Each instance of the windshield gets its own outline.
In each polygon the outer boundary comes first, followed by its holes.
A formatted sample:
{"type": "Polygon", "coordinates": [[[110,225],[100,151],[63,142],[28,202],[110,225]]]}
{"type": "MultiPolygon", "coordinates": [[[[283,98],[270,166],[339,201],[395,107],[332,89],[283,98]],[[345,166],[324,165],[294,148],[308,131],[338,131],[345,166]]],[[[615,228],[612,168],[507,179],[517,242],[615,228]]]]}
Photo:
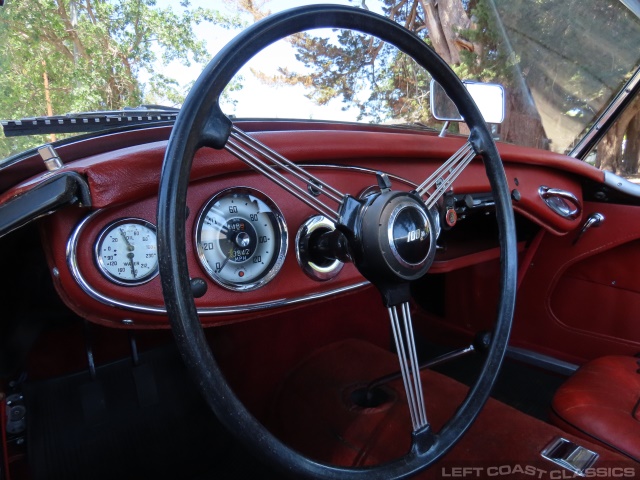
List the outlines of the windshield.
{"type": "MultiPolygon", "coordinates": [[[[7,41],[0,53],[1,77],[0,119],[14,119],[157,104],[179,106],[204,64],[237,32],[271,12],[315,2],[276,0],[263,3],[229,0],[223,3],[201,0],[188,2],[115,0],[84,2],[76,0],[8,0],[0,10],[0,25],[7,41]]],[[[505,86],[507,102],[504,122],[493,130],[501,141],[566,153],[572,148],[633,74],[640,64],[640,19],[619,0],[456,0],[429,3],[422,0],[341,0],[333,3],[364,7],[393,19],[422,37],[465,80],[494,82],[505,86]]],[[[429,110],[429,76],[390,46],[353,32],[318,30],[295,36],[275,44],[254,58],[229,85],[222,100],[224,112],[237,118],[293,118],[424,125],[441,128],[429,110]]],[[[33,137],[0,138],[0,159],[36,144],[58,140],[76,133],[39,134],[33,137]]],[[[451,127],[464,133],[463,125],[451,127]]]]}

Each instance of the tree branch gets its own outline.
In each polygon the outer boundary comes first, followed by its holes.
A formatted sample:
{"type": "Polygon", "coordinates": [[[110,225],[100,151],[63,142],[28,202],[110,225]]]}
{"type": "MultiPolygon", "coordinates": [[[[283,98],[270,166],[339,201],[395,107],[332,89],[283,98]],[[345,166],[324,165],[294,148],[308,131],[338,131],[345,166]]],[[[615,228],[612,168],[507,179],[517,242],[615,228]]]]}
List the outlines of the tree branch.
{"type": "Polygon", "coordinates": [[[70,39],[73,43],[74,47],[74,58],[76,53],[83,58],[87,58],[87,52],[78,35],[76,27],[72,22],[67,13],[64,7],[64,3],[60,0],[56,0],[58,7],[58,12],[65,26],[65,29],[70,39]]]}
{"type": "Polygon", "coordinates": [[[86,0],[85,4],[86,8],[87,14],[89,17],[92,24],[96,26],[97,22],[96,18],[94,14],[94,10],[92,4],[90,0],[86,0]]]}

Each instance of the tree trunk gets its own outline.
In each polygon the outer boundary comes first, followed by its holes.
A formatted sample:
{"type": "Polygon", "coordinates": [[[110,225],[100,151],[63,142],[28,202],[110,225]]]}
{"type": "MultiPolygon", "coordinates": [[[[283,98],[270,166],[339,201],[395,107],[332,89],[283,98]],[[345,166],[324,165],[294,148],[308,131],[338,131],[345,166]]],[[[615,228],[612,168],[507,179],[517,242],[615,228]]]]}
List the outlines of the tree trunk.
{"type": "Polygon", "coordinates": [[[598,145],[596,157],[596,166],[602,170],[610,171],[616,174],[620,166],[620,156],[624,129],[619,128],[619,124],[614,124],[609,130],[598,145]]]}
{"type": "Polygon", "coordinates": [[[515,88],[511,88],[506,91],[506,99],[505,118],[500,127],[500,140],[509,143],[541,149],[549,149],[549,142],[540,117],[537,110],[530,108],[529,99],[523,92],[515,88]]]}
{"type": "MultiPolygon", "coordinates": [[[[460,63],[460,49],[470,50],[481,56],[481,45],[472,43],[460,37],[459,31],[473,28],[472,22],[465,11],[461,0],[420,0],[425,12],[430,39],[436,52],[450,65],[460,63]]],[[[522,80],[516,87],[508,89],[505,121],[500,127],[500,139],[506,142],[543,149],[549,149],[549,142],[543,127],[540,116],[531,98],[526,84],[522,80]]]]}
{"type": "Polygon", "coordinates": [[[637,174],[640,161],[640,113],[637,113],[629,123],[626,132],[626,143],[623,158],[624,172],[630,175],[637,174]]]}
{"type": "MultiPolygon", "coordinates": [[[[597,146],[596,163],[596,167],[616,173],[619,171],[624,174],[625,172],[622,167],[622,144],[624,136],[630,123],[635,116],[640,113],[640,97],[636,97],[609,129],[604,137],[597,146]]],[[[637,133],[634,140],[630,144],[637,143],[637,133]]]]}
{"type": "Polygon", "coordinates": [[[430,39],[435,50],[449,65],[460,64],[459,46],[455,43],[458,37],[457,31],[461,29],[467,29],[471,27],[471,22],[464,9],[461,0],[440,0],[436,2],[433,0],[420,0],[426,17],[426,22],[430,39]]]}
{"type": "MultiPolygon", "coordinates": [[[[53,111],[51,98],[50,94],[50,90],[49,79],[47,71],[47,65],[45,60],[42,60],[43,72],[43,79],[45,99],[47,115],[49,116],[53,116],[53,111]]],[[[50,141],[55,142],[57,138],[55,134],[50,134],[50,141]]]]}

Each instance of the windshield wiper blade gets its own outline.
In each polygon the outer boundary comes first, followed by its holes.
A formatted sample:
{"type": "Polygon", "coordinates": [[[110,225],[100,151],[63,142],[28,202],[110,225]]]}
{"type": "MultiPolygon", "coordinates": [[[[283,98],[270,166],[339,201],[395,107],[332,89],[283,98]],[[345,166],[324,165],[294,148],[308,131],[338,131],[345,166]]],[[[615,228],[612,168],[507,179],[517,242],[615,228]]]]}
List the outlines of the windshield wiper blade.
{"type": "Polygon", "coordinates": [[[179,112],[178,108],[153,105],[113,111],[102,111],[71,113],[64,115],[24,118],[17,120],[4,120],[0,121],[6,137],[12,137],[43,134],[74,133],[93,132],[126,126],[139,125],[169,125],[174,123],[179,112]]]}
{"type": "Polygon", "coordinates": [[[172,107],[159,105],[142,105],[138,107],[126,107],[121,110],[103,110],[68,113],[59,117],[65,117],[74,118],[85,117],[92,118],[102,116],[114,117],[131,116],[149,116],[179,114],[180,109],[176,107],[172,107]]]}
{"type": "Polygon", "coordinates": [[[396,128],[403,129],[418,130],[422,130],[440,132],[437,128],[425,124],[421,122],[405,122],[407,123],[390,124],[391,127],[396,128]]]}

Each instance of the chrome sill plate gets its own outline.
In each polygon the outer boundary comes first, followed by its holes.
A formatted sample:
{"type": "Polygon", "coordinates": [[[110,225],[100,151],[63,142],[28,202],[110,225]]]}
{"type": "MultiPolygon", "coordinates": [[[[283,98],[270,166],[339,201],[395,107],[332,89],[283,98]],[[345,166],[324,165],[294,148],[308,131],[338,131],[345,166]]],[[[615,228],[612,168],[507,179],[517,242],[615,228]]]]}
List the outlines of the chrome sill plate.
{"type": "Polygon", "coordinates": [[[582,477],[586,476],[586,471],[593,466],[600,455],[595,452],[591,451],[564,438],[560,437],[556,437],[553,441],[546,446],[541,453],[542,456],[552,462],[582,477]]]}

